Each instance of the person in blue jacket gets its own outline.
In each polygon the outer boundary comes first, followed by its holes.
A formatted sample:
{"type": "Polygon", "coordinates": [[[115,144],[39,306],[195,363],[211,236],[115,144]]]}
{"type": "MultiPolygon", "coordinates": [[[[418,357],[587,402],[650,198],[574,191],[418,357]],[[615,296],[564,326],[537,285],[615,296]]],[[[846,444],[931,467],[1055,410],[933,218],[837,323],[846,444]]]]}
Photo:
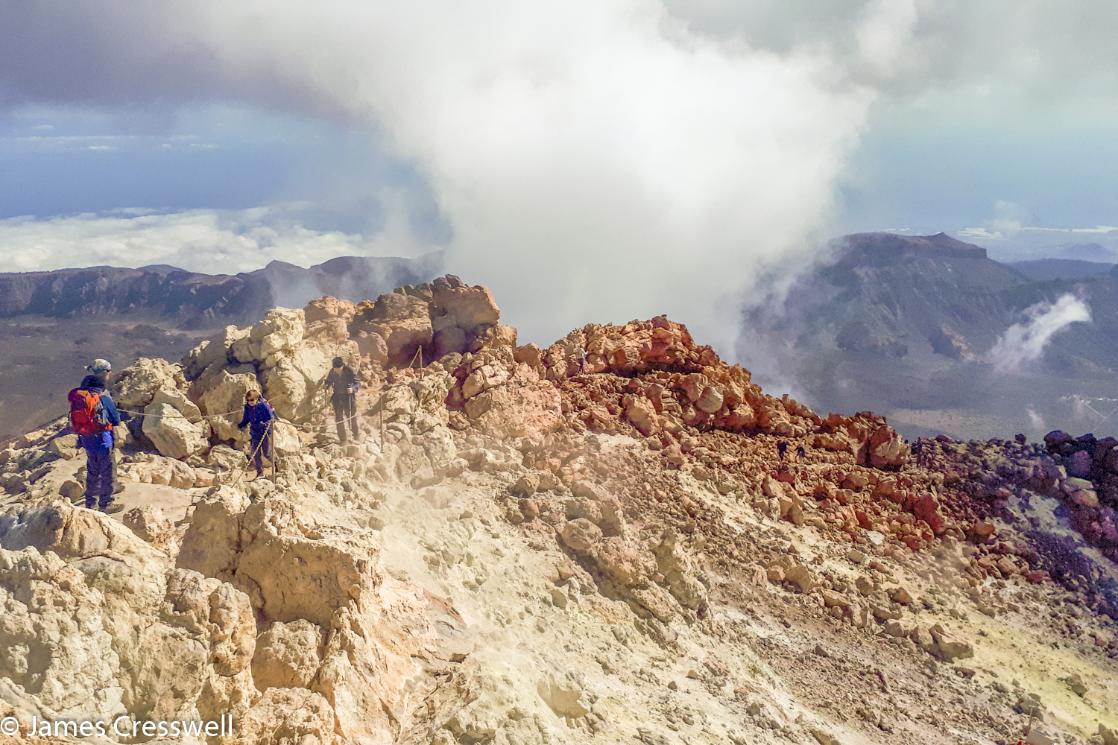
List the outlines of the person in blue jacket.
{"type": "Polygon", "coordinates": [[[115,466],[113,459],[114,439],[114,428],[121,426],[122,418],[107,389],[111,371],[111,364],[103,359],[96,359],[86,368],[89,374],[84,377],[79,387],[70,392],[71,421],[78,435],[78,443],[87,453],[87,472],[85,498],[85,507],[91,509],[96,508],[105,513],[119,512],[122,508],[120,504],[114,504],[115,466]],[[75,419],[75,412],[82,411],[83,403],[89,400],[92,414],[75,419]]]}
{"type": "Polygon", "coordinates": [[[263,460],[266,456],[272,462],[272,446],[271,425],[275,418],[274,410],[268,402],[262,398],[259,392],[255,390],[251,390],[246,393],[242,419],[238,427],[243,430],[248,425],[250,436],[250,457],[255,468],[257,477],[263,476],[263,460]]]}

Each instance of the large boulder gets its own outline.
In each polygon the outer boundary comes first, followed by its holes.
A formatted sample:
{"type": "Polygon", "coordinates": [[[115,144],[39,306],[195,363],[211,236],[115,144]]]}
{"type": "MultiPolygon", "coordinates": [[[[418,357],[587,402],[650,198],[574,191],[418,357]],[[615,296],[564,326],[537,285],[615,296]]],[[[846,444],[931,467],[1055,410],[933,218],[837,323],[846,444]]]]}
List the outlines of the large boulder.
{"type": "Polygon", "coordinates": [[[363,347],[362,339],[371,339],[370,335],[374,334],[384,339],[388,361],[392,364],[406,366],[416,357],[419,349],[425,349],[425,354],[430,355],[434,332],[427,302],[418,297],[400,292],[382,294],[374,303],[365,302],[357,305],[357,312],[351,325],[351,332],[363,347]]]}
{"type": "Polygon", "coordinates": [[[172,458],[182,459],[205,452],[209,445],[209,427],[203,422],[193,423],[169,403],[153,403],[144,409],[142,432],[154,445],[160,454],[172,458]]]}
{"type": "Polygon", "coordinates": [[[468,286],[452,274],[435,280],[431,284],[432,291],[431,314],[437,328],[455,327],[468,334],[477,334],[484,327],[497,325],[500,316],[499,309],[490,290],[482,286],[468,286]]]}
{"type": "Polygon", "coordinates": [[[197,424],[203,420],[202,412],[196,404],[190,400],[183,390],[163,388],[156,392],[149,405],[158,404],[167,404],[171,406],[186,418],[189,422],[197,424]]]}
{"type": "Polygon", "coordinates": [[[264,319],[252,327],[249,337],[252,343],[256,360],[266,360],[278,352],[295,350],[304,338],[305,328],[304,312],[300,309],[277,308],[268,312],[264,319]]]}
{"type": "Polygon", "coordinates": [[[314,396],[317,388],[290,359],[282,358],[264,372],[264,395],[281,417],[295,421],[303,421],[314,412],[314,396]]]}
{"type": "Polygon", "coordinates": [[[251,369],[237,372],[222,368],[195,381],[194,389],[201,409],[208,418],[215,438],[220,441],[239,441],[243,436],[237,426],[240,420],[246,392],[258,388],[257,380],[251,369]]]}
{"type": "Polygon", "coordinates": [[[185,379],[181,367],[159,358],[139,358],[133,364],[114,375],[110,388],[114,401],[119,408],[141,411],[152,402],[158,391],[179,391],[185,386],[185,379]]]}
{"type": "Polygon", "coordinates": [[[304,318],[307,325],[319,322],[326,321],[341,320],[347,322],[351,320],[356,313],[356,305],[352,302],[329,296],[325,296],[310,301],[304,308],[304,318]]]}

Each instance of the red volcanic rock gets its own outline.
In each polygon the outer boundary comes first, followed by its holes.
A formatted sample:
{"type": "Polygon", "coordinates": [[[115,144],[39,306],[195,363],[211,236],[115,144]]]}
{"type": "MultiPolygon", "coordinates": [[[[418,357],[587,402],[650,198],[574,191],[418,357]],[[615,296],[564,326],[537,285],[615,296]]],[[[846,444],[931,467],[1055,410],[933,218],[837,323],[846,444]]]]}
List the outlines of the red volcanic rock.
{"type": "Polygon", "coordinates": [[[923,520],[932,530],[937,535],[941,535],[946,528],[946,524],[939,512],[939,505],[935,497],[930,494],[924,494],[912,500],[911,511],[917,518],[923,520]]]}

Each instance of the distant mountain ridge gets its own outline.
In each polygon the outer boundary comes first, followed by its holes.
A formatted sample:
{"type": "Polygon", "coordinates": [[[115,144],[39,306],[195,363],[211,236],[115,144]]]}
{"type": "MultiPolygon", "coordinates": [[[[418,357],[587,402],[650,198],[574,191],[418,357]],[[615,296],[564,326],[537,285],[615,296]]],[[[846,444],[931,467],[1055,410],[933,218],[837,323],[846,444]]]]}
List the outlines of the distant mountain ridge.
{"type": "Polygon", "coordinates": [[[1089,279],[1101,276],[1113,270],[1116,265],[1111,263],[1073,259],[1039,259],[1012,262],[1007,264],[1030,279],[1037,281],[1064,280],[1076,280],[1089,279]]]}
{"type": "Polygon", "coordinates": [[[301,307],[311,298],[327,294],[353,300],[376,296],[397,286],[422,282],[436,275],[443,261],[440,252],[411,259],[392,257],[341,257],[307,268],[276,260],[259,270],[231,275],[192,272],[161,264],[133,269],[104,266],[21,273],[0,274],[0,318],[24,316],[107,318],[124,314],[135,320],[174,320],[181,329],[206,328],[225,323],[246,323],[254,321],[265,311],[280,304],[301,307]]]}
{"type": "Polygon", "coordinates": [[[398,286],[424,282],[441,273],[442,254],[434,253],[415,258],[341,257],[307,268],[276,260],[253,272],[211,275],[166,265],[125,268],[103,266],[0,275],[0,377],[8,382],[0,391],[0,437],[27,429],[65,412],[65,391],[80,381],[85,365],[95,357],[107,358],[120,369],[139,356],[178,357],[210,331],[230,324],[249,325],[275,306],[303,307],[309,300],[326,294],[350,300],[373,298],[398,286]]]}
{"type": "Polygon", "coordinates": [[[765,383],[783,382],[819,408],[856,410],[874,405],[910,433],[945,431],[972,436],[1014,429],[1040,435],[1046,421],[1060,427],[1089,429],[1102,423],[1082,401],[1115,396],[1114,380],[1118,373],[1118,267],[1088,267],[1058,259],[1019,267],[991,260],[984,249],[940,233],[929,237],[867,232],[833,240],[830,257],[795,280],[786,292],[744,312],[741,357],[748,355],[751,345],[765,350],[769,369],[755,364],[754,372],[765,383]],[[1089,307],[1092,320],[1064,326],[1044,342],[1038,356],[1021,363],[993,350],[1011,327],[1029,322],[1031,310],[1071,293],[1089,307]]]}

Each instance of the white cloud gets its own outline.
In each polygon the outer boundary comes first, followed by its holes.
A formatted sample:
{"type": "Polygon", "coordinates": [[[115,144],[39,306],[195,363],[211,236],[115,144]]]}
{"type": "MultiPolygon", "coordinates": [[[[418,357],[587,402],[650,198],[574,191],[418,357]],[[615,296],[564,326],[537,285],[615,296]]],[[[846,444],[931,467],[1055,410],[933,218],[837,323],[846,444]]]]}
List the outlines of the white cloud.
{"type": "MultiPolygon", "coordinates": [[[[462,277],[492,285],[528,337],[546,341],[587,320],[621,320],[667,312],[696,326],[697,333],[728,348],[738,322],[734,309],[718,305],[767,263],[811,255],[814,235],[826,229],[836,182],[863,126],[874,91],[849,82],[842,61],[820,47],[777,51],[693,33],[657,0],[591,0],[557,3],[490,0],[472,4],[349,2],[327,5],[251,0],[241,3],[170,2],[151,7],[47,2],[14,14],[9,46],[0,45],[0,70],[6,54],[21,60],[10,96],[107,104],[223,98],[341,118],[381,132],[394,152],[422,173],[452,234],[447,259],[462,277]],[[43,55],[60,62],[51,66],[34,64],[43,55]],[[148,26],[164,29],[159,35],[138,32],[148,26]],[[50,26],[53,34],[40,38],[35,30],[50,26]]],[[[866,17],[875,65],[902,51],[909,25],[882,7],[866,17]]]]}
{"type": "Polygon", "coordinates": [[[306,266],[344,255],[383,255],[406,256],[420,254],[424,248],[413,243],[406,214],[398,200],[388,198],[387,220],[383,231],[372,237],[336,232],[321,232],[302,226],[297,217],[297,205],[243,210],[198,210],[168,213],[135,209],[47,218],[19,217],[0,220],[0,244],[6,247],[5,259],[8,272],[100,265],[133,266],[164,264],[207,273],[232,273],[257,269],[274,259],[306,266]]]}
{"type": "Polygon", "coordinates": [[[1028,320],[1009,327],[991,348],[988,358],[999,372],[1015,372],[1024,365],[1040,358],[1051,339],[1074,323],[1087,322],[1091,320],[1090,310],[1085,301],[1068,292],[1052,303],[1039,303],[1028,308],[1025,312],[1028,320]]]}

